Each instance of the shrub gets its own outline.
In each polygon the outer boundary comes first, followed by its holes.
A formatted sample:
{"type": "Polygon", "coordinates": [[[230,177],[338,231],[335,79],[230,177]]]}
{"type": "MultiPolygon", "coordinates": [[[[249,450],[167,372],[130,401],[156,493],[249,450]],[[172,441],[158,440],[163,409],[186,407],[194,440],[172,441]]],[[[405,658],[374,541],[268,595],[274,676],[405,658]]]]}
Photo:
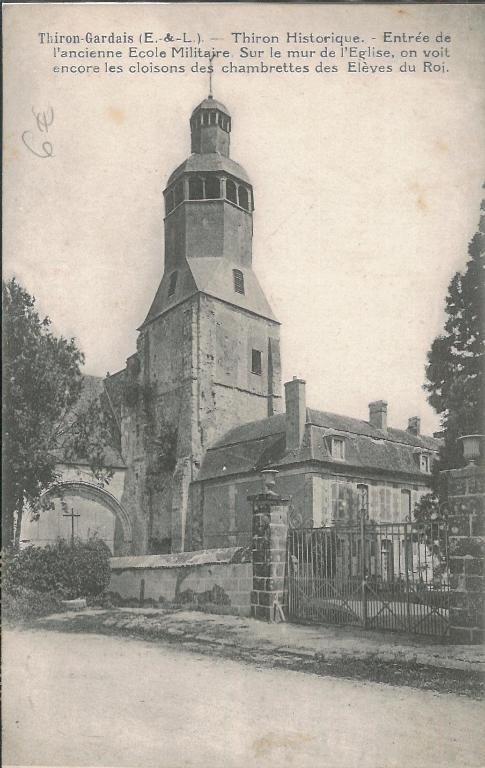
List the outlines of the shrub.
{"type": "Polygon", "coordinates": [[[60,539],[55,545],[42,548],[30,546],[13,555],[9,556],[5,564],[3,588],[6,593],[15,594],[21,588],[39,593],[54,593],[65,599],[98,595],[106,589],[110,580],[109,549],[103,541],[93,538],[86,542],[75,541],[73,547],[60,539]]]}
{"type": "Polygon", "coordinates": [[[62,609],[62,604],[61,597],[55,593],[49,592],[39,592],[23,587],[19,587],[12,591],[4,591],[2,599],[2,615],[4,619],[16,621],[23,619],[35,618],[57,612],[62,609]]]}

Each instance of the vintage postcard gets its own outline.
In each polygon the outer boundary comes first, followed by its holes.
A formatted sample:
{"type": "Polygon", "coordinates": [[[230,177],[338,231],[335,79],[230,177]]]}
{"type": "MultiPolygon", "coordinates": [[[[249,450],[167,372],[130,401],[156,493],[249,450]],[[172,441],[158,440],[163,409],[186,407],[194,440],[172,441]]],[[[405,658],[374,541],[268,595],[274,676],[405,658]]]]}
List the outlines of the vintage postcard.
{"type": "Polygon", "coordinates": [[[485,521],[484,484],[484,87],[485,16],[482,4],[156,3],[37,3],[4,5],[4,197],[3,260],[4,438],[2,529],[4,554],[3,751],[5,766],[66,766],[188,768],[261,766],[396,767],[485,765],[482,719],[485,521]]]}

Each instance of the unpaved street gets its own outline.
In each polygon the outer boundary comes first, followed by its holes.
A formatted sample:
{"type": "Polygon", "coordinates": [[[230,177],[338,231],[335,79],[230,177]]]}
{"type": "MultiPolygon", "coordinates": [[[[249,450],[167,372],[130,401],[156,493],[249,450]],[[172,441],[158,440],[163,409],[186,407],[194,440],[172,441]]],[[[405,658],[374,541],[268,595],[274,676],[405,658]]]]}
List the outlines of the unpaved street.
{"type": "Polygon", "coordinates": [[[185,652],[160,644],[124,638],[54,632],[9,630],[4,633],[4,764],[56,766],[131,766],[168,768],[242,768],[246,766],[352,768],[455,766],[462,768],[485,765],[485,740],[483,736],[483,707],[478,702],[464,698],[404,688],[321,677],[291,671],[263,669],[233,661],[185,652]]]}

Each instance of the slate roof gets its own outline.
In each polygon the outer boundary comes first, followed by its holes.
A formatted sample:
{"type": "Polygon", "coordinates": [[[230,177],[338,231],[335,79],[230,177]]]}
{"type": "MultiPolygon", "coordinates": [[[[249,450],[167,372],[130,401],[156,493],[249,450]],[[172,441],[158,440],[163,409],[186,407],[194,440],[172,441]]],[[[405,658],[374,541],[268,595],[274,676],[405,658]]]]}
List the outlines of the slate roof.
{"type": "Polygon", "coordinates": [[[193,109],[192,115],[200,109],[217,109],[223,112],[230,117],[229,111],[226,106],[209,95],[206,99],[205,99],[197,106],[193,109]]]}
{"type": "Polygon", "coordinates": [[[199,292],[203,293],[278,323],[253,270],[231,262],[222,257],[189,258],[178,271],[177,285],[173,296],[168,296],[170,273],[164,274],[154,299],[142,327],[169,309],[181,303],[191,296],[199,292]],[[239,294],[234,291],[234,283],[232,271],[235,268],[240,269],[244,274],[245,294],[239,294]]]}
{"type": "Polygon", "coordinates": [[[386,431],[378,430],[367,422],[349,417],[330,413],[307,409],[306,428],[301,446],[296,450],[286,451],[286,414],[279,414],[263,420],[246,424],[229,431],[206,451],[197,480],[203,480],[256,471],[268,466],[279,467],[302,462],[319,462],[340,471],[348,467],[424,477],[419,468],[419,455],[422,451],[439,452],[440,440],[426,436],[416,436],[406,431],[390,428],[386,431]],[[345,437],[345,460],[338,460],[331,455],[331,443],[329,439],[332,435],[345,437]]]}
{"type": "Polygon", "coordinates": [[[229,157],[216,153],[209,153],[205,154],[193,153],[181,164],[172,172],[168,179],[166,186],[170,186],[174,181],[184,173],[220,171],[228,174],[246,182],[251,185],[250,179],[243,167],[229,157]]]}
{"type": "MultiPolygon", "coordinates": [[[[66,416],[65,423],[67,427],[75,421],[76,415],[82,413],[93,399],[98,398],[102,398],[105,393],[104,386],[104,378],[90,375],[83,375],[83,387],[79,398],[75,406],[66,416]]],[[[126,465],[119,451],[114,446],[106,446],[104,449],[104,459],[106,466],[113,469],[118,468],[125,468],[126,465]]],[[[50,452],[61,462],[66,461],[62,446],[50,452]]],[[[74,459],[70,458],[68,463],[74,463],[87,466],[89,462],[85,457],[77,457],[74,459]]]]}

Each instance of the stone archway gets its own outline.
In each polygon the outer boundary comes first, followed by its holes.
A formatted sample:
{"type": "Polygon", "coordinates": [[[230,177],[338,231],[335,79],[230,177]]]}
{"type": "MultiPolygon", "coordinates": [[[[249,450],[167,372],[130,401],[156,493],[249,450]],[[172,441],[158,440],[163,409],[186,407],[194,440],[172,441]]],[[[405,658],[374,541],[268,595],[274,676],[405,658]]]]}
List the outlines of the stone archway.
{"type": "Polygon", "coordinates": [[[115,496],[98,485],[84,480],[65,480],[54,485],[42,494],[40,502],[50,500],[54,501],[55,509],[42,512],[37,521],[22,522],[22,542],[41,546],[54,541],[60,537],[67,538],[66,520],[62,520],[63,516],[56,501],[65,502],[68,507],[73,506],[82,513],[76,521],[78,535],[83,538],[101,528],[104,532],[101,536],[109,546],[114,556],[130,554],[132,542],[132,525],[128,513],[115,496]],[[84,521],[86,517],[90,518],[91,528],[86,528],[84,521]]]}

